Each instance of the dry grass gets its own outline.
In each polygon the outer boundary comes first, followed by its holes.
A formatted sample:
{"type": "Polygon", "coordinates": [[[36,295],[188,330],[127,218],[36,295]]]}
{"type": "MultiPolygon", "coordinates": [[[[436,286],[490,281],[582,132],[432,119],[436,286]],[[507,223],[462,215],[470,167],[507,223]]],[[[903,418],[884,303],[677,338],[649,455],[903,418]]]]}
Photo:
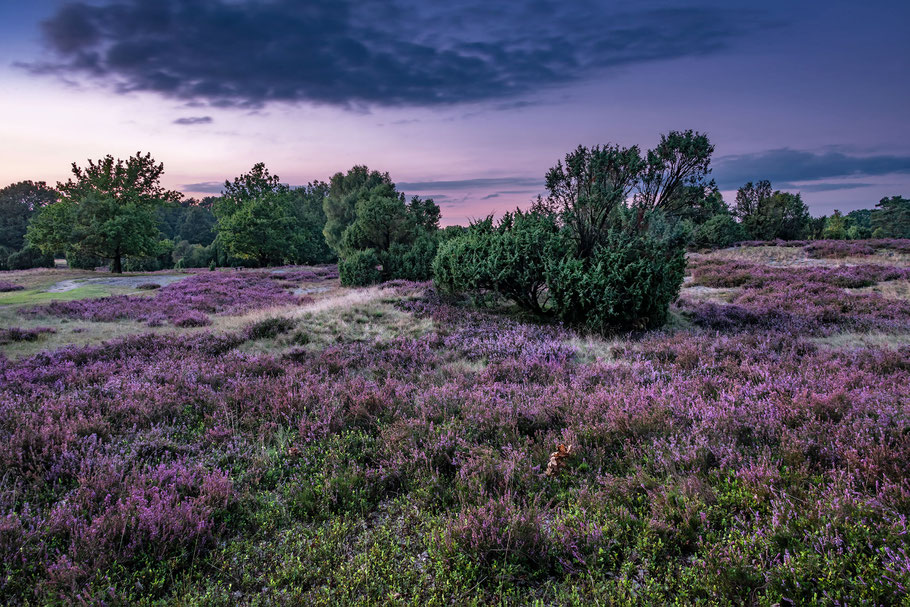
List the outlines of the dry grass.
{"type": "Polygon", "coordinates": [[[903,347],[910,346],[910,334],[864,333],[857,333],[847,332],[824,337],[810,338],[811,341],[822,347],[836,349],[867,348],[865,347],[897,349],[903,347]]]}
{"type": "Polygon", "coordinates": [[[810,258],[801,247],[788,247],[761,246],[757,247],[739,247],[723,249],[705,254],[692,253],[689,258],[709,258],[748,261],[756,263],[763,263],[773,266],[830,266],[874,264],[883,265],[910,265],[910,255],[903,254],[887,249],[879,249],[874,255],[866,256],[856,256],[841,258],[810,258]]]}
{"type": "Polygon", "coordinates": [[[686,287],[681,290],[680,296],[690,300],[717,303],[729,303],[742,289],[737,287],[729,288],[719,288],[696,285],[697,286],[686,287]]]}
{"type": "Polygon", "coordinates": [[[906,280],[894,280],[877,283],[871,286],[852,290],[854,292],[872,292],[877,293],[884,297],[892,299],[910,300],[910,281],[906,280]]]}

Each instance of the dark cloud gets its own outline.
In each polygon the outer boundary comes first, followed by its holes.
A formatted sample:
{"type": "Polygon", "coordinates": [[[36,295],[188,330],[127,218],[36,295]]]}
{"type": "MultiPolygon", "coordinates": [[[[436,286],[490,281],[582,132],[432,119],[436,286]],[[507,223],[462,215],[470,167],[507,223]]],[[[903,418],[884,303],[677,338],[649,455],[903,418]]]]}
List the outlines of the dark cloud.
{"type": "Polygon", "coordinates": [[[185,117],[179,118],[173,121],[174,124],[181,125],[192,125],[209,124],[213,122],[213,119],[209,116],[200,116],[198,117],[185,117]]]}
{"type": "Polygon", "coordinates": [[[792,183],[784,182],[779,184],[775,183],[775,187],[786,189],[797,189],[803,192],[809,193],[824,192],[865,188],[870,187],[870,183],[857,183],[853,182],[839,183],[838,182],[797,185],[792,183]]]}
{"type": "MultiPolygon", "coordinates": [[[[858,156],[836,151],[816,152],[794,150],[785,148],[756,153],[722,157],[716,161],[713,175],[722,189],[735,189],[747,182],[768,179],[773,185],[790,186],[794,183],[885,175],[899,173],[910,173],[910,155],[890,155],[858,156]]],[[[827,187],[828,190],[845,189],[854,186],[836,181],[830,184],[816,184],[808,187],[827,187]]]]}
{"type": "Polygon", "coordinates": [[[368,106],[425,106],[515,98],[547,87],[584,79],[603,69],[712,53],[725,49],[745,32],[769,26],[758,13],[722,8],[660,8],[654,3],[610,3],[599,0],[558,1],[550,0],[496,2],[465,0],[442,5],[411,0],[245,0],[101,0],[92,3],[66,2],[43,26],[46,42],[55,59],[26,66],[34,72],[84,76],[112,83],[119,92],[150,91],[186,101],[200,101],[218,107],[257,107],[268,102],[312,102],[354,108],[368,106]]]}
{"type": "Polygon", "coordinates": [[[184,184],[180,186],[180,190],[186,192],[220,194],[222,191],[224,186],[224,182],[209,181],[207,182],[184,184]]]}
{"type": "Polygon", "coordinates": [[[543,187],[543,180],[538,178],[518,177],[503,177],[499,178],[483,178],[460,180],[445,181],[401,182],[397,183],[398,188],[402,190],[418,190],[422,191],[434,189],[445,190],[492,189],[500,187],[543,187]]]}

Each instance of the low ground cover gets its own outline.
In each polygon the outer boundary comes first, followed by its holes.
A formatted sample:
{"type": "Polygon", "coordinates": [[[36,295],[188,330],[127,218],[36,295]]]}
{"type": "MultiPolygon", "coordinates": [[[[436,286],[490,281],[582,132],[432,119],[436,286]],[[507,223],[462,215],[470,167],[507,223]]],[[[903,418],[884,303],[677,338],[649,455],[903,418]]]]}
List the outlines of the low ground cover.
{"type": "MultiPolygon", "coordinates": [[[[329,295],[307,306],[253,309],[291,291],[262,272],[240,271],[252,296],[235,304],[217,298],[223,277],[171,284],[140,299],[188,302],[209,286],[207,316],[235,323],[187,330],[131,324],[135,333],[101,344],[65,347],[0,364],[0,603],[230,604],[759,604],[895,604],[906,600],[909,580],[910,432],[910,310],[902,299],[866,291],[906,279],[904,266],[793,271],[716,257],[694,259],[688,285],[667,330],[605,339],[469,307],[438,295],[429,284],[403,282],[329,295]],[[730,304],[687,295],[688,288],[720,288],[731,289],[730,304]],[[574,453],[559,474],[547,476],[548,461],[561,443],[574,453]]],[[[65,314],[89,314],[121,303],[93,302],[65,314]]]]}

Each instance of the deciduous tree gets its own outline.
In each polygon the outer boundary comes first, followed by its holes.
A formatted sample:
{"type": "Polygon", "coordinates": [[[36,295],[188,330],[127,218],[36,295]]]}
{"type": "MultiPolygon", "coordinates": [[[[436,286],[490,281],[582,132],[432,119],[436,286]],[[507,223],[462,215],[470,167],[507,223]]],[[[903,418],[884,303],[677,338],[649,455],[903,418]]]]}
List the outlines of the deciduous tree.
{"type": "Polygon", "coordinates": [[[178,192],[167,190],[159,182],[164,170],[163,163],[156,163],[150,154],[138,153],[126,160],[116,159],[109,155],[95,163],[92,159],[84,169],[72,163],[73,178],[56,186],[62,197],[59,202],[48,205],[32,220],[27,233],[28,241],[46,253],[66,249],[76,249],[80,254],[100,257],[111,261],[111,272],[122,273],[122,257],[144,257],[157,254],[160,237],[155,212],[161,203],[177,201],[183,196],[178,192]]]}

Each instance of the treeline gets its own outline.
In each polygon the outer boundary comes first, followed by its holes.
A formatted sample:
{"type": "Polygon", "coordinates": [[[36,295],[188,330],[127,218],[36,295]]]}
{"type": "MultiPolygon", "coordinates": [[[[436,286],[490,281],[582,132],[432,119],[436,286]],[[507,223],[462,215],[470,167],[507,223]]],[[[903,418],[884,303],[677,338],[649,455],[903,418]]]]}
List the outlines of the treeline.
{"type": "Polygon", "coordinates": [[[138,153],[125,161],[108,156],[83,167],[72,164],[72,178],[53,189],[42,182],[21,182],[0,190],[0,210],[8,210],[0,219],[0,255],[3,269],[53,266],[55,257],[64,256],[70,267],[91,269],[109,263],[112,272],[157,270],[173,268],[323,264],[338,261],[345,284],[363,284],[396,278],[428,280],[439,237],[439,207],[431,200],[415,196],[407,201],[388,175],[359,166],[333,176],[328,183],[318,181],[291,189],[259,162],[250,171],[224,183],[222,195],[196,200],[163,188],[159,183],[164,168],[147,154],[138,153]]]}
{"type": "Polygon", "coordinates": [[[467,227],[439,228],[440,210],[432,199],[406,198],[387,174],[360,166],[302,187],[290,188],[261,163],[225,184],[220,196],[195,200],[160,186],[164,165],[141,153],[122,161],[109,156],[82,167],[73,164],[71,178],[52,189],[42,182],[23,181],[0,190],[0,266],[6,270],[53,265],[55,256],[65,256],[70,267],[91,268],[109,263],[112,272],[151,271],[172,268],[338,263],[343,285],[364,285],[392,279],[435,280],[443,290],[470,294],[479,302],[503,296],[533,313],[595,328],[656,326],[662,323],[681,283],[685,248],[723,247],[744,240],[799,240],[825,238],[910,238],[910,201],[899,196],[882,199],[876,208],[812,219],[800,195],[774,190],[767,180],[740,187],[733,205],[728,207],[710,176],[713,148],[707,136],[690,130],[662,135],[658,146],[648,151],[611,145],[575,149],[545,175],[546,193],[527,211],[515,210],[495,222],[492,215],[467,227]]]}

